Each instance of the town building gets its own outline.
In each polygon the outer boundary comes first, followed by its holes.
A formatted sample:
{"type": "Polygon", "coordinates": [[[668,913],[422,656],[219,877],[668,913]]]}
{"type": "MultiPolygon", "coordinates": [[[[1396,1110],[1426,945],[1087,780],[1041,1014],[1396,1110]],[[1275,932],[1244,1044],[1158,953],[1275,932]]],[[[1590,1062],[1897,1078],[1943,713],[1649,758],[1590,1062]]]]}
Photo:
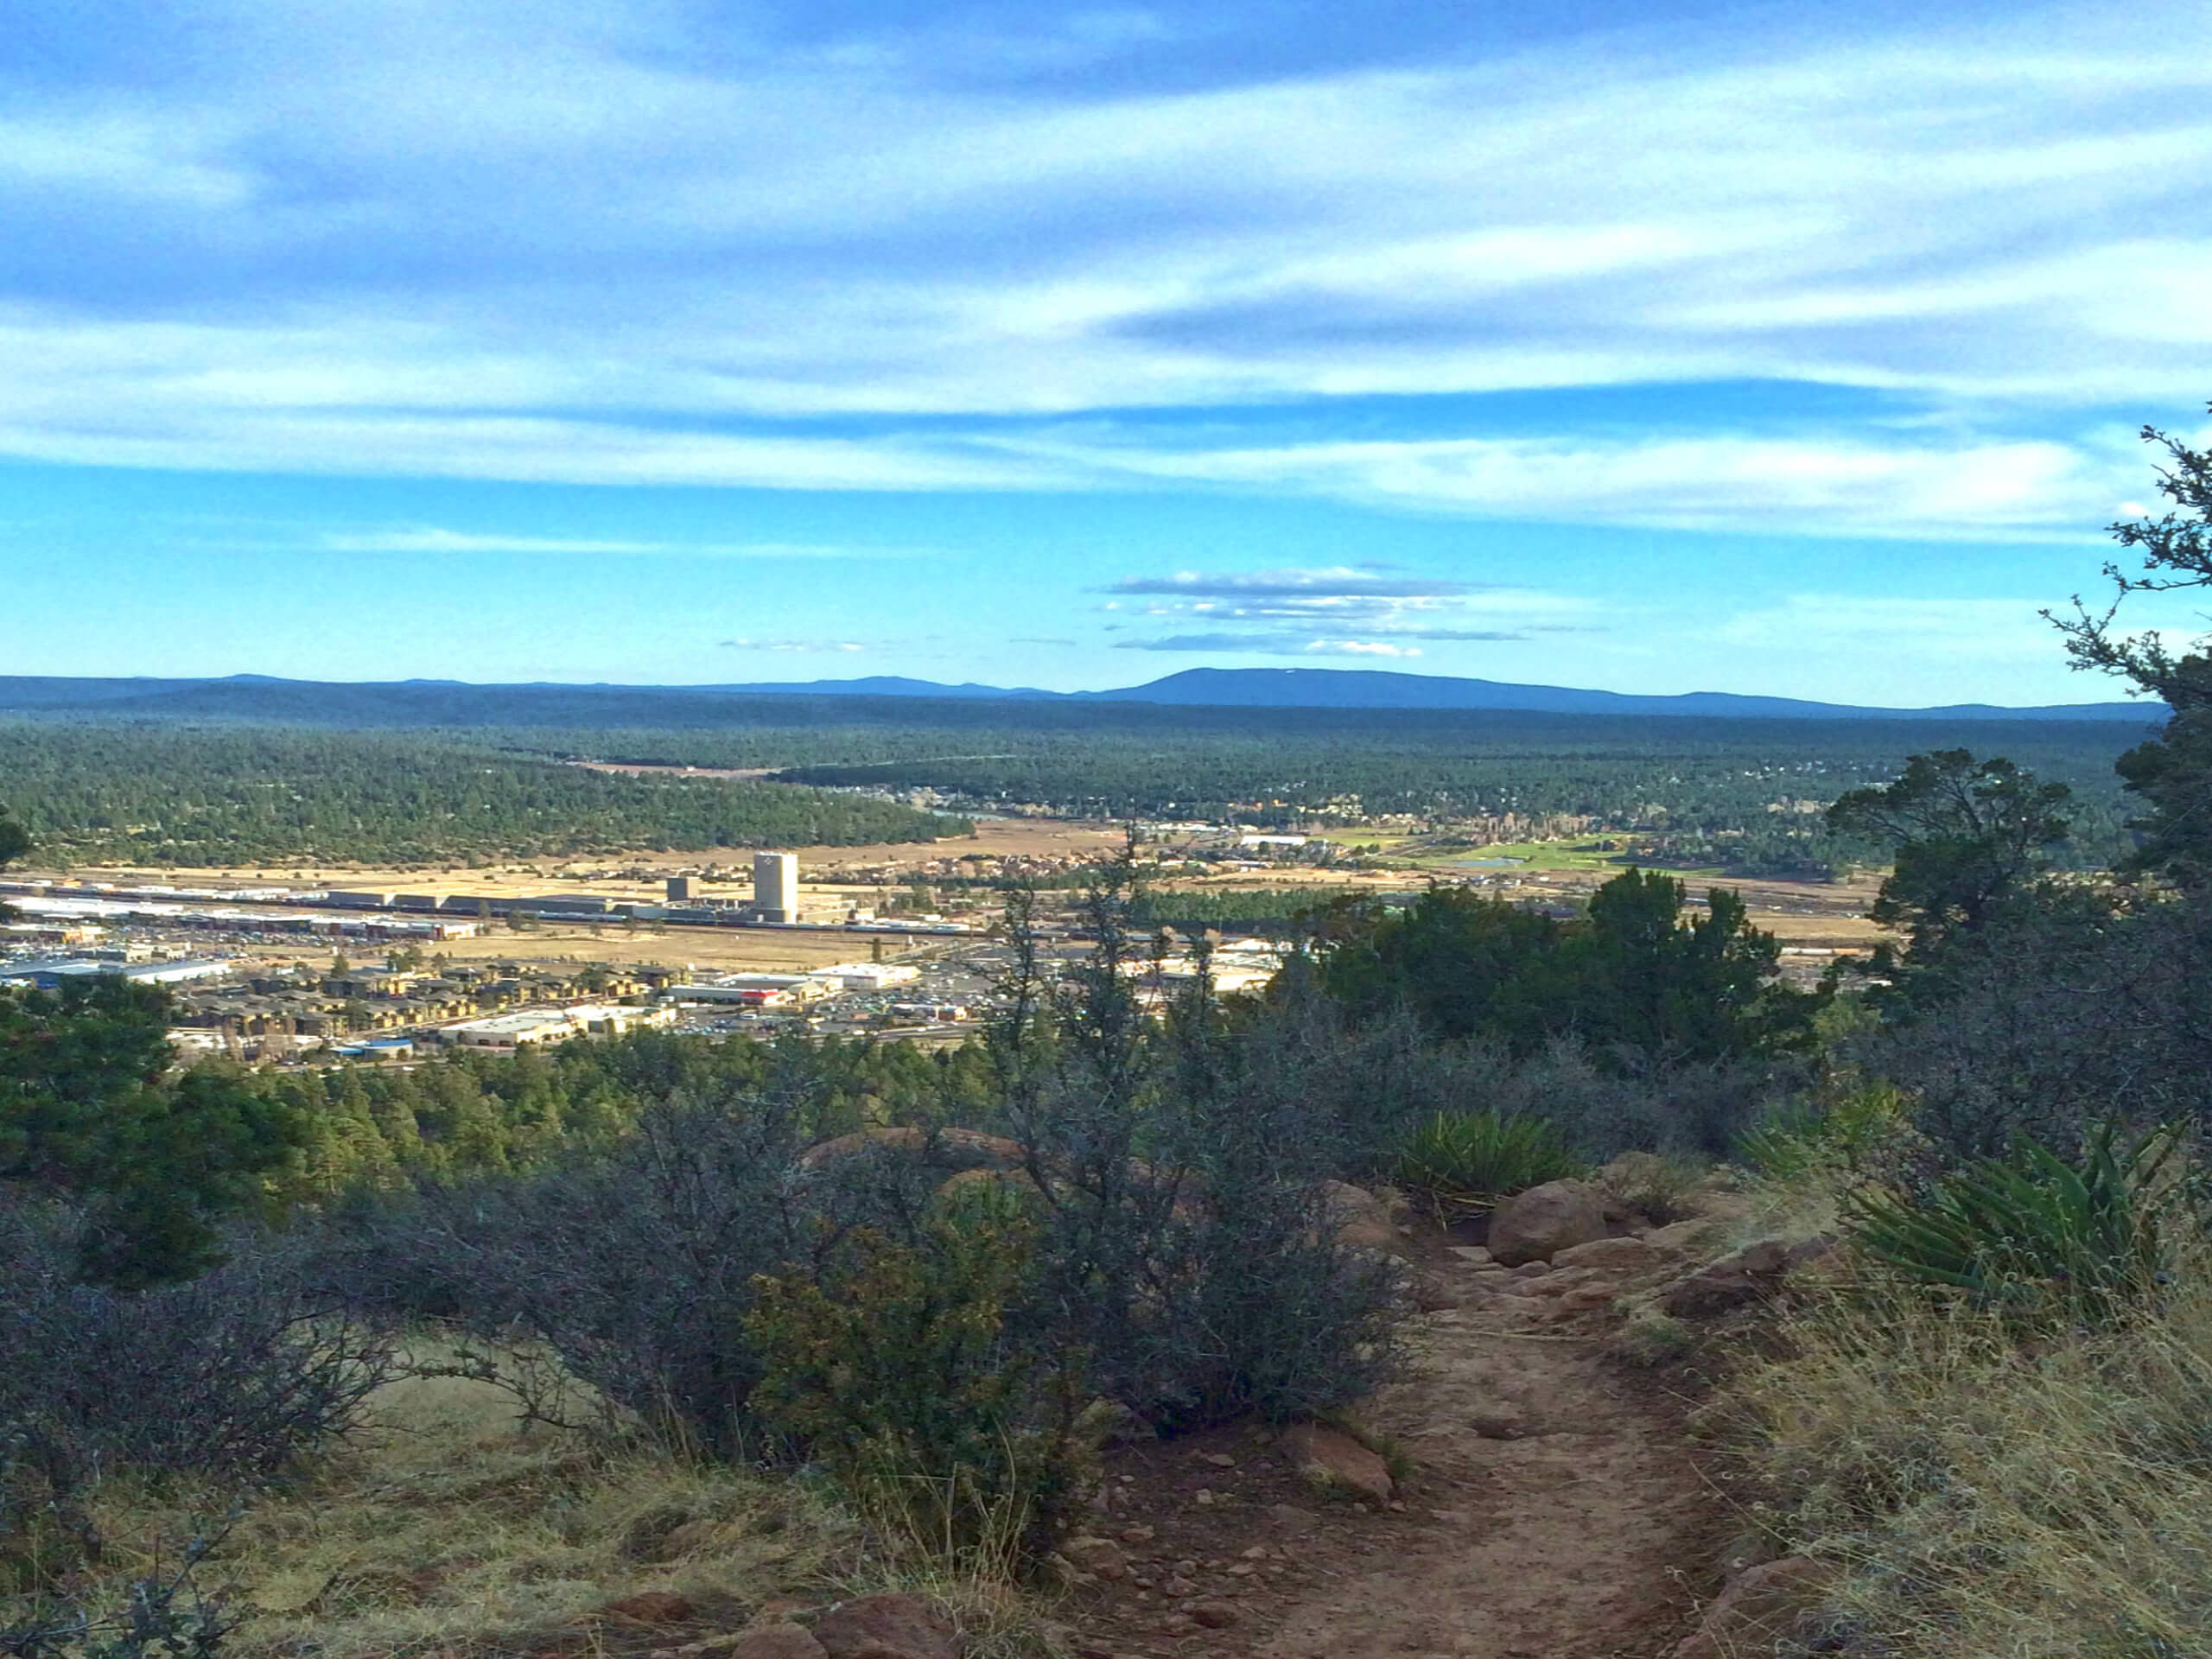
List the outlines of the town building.
{"type": "Polygon", "coordinates": [[[810,970],[806,978],[838,990],[851,992],[872,992],[916,981],[919,976],[919,969],[906,964],[868,962],[842,963],[810,970]]]}
{"type": "Polygon", "coordinates": [[[674,1023],[674,1010],[607,1003],[585,1003],[563,1007],[531,1008],[440,1027],[434,1034],[438,1041],[457,1046],[511,1049],[586,1036],[613,1036],[638,1027],[666,1026],[674,1023]]]}

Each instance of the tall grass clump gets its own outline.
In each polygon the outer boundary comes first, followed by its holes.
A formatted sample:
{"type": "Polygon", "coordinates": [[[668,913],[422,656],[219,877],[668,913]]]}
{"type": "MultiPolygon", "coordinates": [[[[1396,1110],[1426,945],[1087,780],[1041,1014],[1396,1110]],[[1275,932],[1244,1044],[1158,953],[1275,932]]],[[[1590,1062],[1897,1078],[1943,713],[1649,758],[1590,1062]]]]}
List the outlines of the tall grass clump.
{"type": "Polygon", "coordinates": [[[1773,1357],[1741,1375],[1724,1395],[1719,1418],[1739,1433],[1749,1513],[1770,1532],[1776,1549],[1815,1556],[1839,1569],[1815,1634],[1834,1651],[1952,1659],[2212,1659],[2212,1249],[2200,1181],[2181,1139],[2168,1130],[2135,1137],[2108,1125],[2086,1128],[2070,1156],[2023,1136],[2005,1157],[1976,1160],[1910,1183],[1843,1191],[1837,1206],[1849,1230],[1847,1272],[1800,1297],[1776,1331],[1773,1357]]]}
{"type": "Polygon", "coordinates": [[[1435,1114],[1406,1136],[1400,1146],[1390,1172],[1395,1182],[1421,1196],[1441,1217],[1484,1211],[1506,1197],[1552,1180],[1570,1178],[1585,1171],[1559,1129],[1545,1119],[1489,1111],[1435,1114]]]}
{"type": "Polygon", "coordinates": [[[2024,1343],[2005,1309],[1897,1281],[1818,1301],[1786,1325],[1787,1355],[1738,1381],[1733,1398],[1747,1413],[1758,1515],[1782,1549],[1813,1554],[1842,1569],[1824,1612],[1833,1650],[1960,1659],[2198,1659],[2212,1655],[2212,1257],[2200,1238],[2176,1255],[2174,1281],[2154,1306],[2126,1325],[2024,1343]]]}
{"type": "Polygon", "coordinates": [[[43,1599],[15,1613],[0,1606],[0,1652],[13,1659],[217,1659],[237,1624],[220,1595],[204,1595],[195,1575],[218,1539],[194,1537],[173,1565],[129,1582],[111,1608],[95,1611],[81,1594],[43,1599]]]}

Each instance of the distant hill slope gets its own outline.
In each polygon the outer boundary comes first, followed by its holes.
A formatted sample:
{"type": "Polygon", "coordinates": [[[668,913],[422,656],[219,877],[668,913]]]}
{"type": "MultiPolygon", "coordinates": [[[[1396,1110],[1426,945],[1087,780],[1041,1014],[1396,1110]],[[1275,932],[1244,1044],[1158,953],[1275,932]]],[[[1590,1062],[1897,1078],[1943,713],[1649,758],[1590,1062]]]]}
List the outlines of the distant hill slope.
{"type": "Polygon", "coordinates": [[[1643,715],[1738,718],[2008,720],[2012,719],[2151,721],[2164,717],[2163,708],[2141,702],[2107,702],[2017,708],[1977,703],[1910,709],[1838,704],[1788,698],[1710,692],[1651,696],[1375,671],[1293,668],[1217,669],[1197,667],[1135,688],[1081,695],[1104,700],[1216,706],[1236,706],[1489,709],[1572,714],[1643,715]]]}
{"type": "Polygon", "coordinates": [[[698,686],[531,683],[499,685],[421,680],[386,683],[326,683],[243,675],[218,679],[0,677],[0,712],[328,722],[355,725],[591,726],[713,723],[737,699],[778,698],[1144,703],[1172,707],[1442,710],[1757,719],[2158,721],[2166,710],[2151,702],[2110,702],[2017,708],[1975,703],[1924,709],[1891,709],[1722,693],[1651,696],[1373,671],[1196,668],[1138,686],[1095,692],[1063,693],[967,683],[952,685],[895,677],[698,686]]]}
{"type": "Polygon", "coordinates": [[[999,688],[970,682],[951,684],[896,677],[878,676],[844,680],[821,680],[802,683],[757,683],[680,689],[711,690],[745,695],[788,695],[891,696],[1002,700],[1047,700],[1088,694],[1064,694],[1033,688],[999,688]]]}

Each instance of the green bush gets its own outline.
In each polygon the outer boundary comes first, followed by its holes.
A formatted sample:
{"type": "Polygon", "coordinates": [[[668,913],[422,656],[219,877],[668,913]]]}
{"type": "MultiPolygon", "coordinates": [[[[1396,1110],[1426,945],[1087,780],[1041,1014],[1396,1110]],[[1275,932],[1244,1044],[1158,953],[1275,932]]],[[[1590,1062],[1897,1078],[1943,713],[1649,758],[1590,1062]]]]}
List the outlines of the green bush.
{"type": "Polygon", "coordinates": [[[2205,1207],[2200,1182],[2177,1166],[2178,1136],[2165,1130],[2128,1141],[2109,1123],[2091,1132],[2078,1159],[2069,1162],[2037,1141],[2022,1140],[2006,1157],[1978,1161],[1938,1178],[1923,1194],[1865,1192],[1847,1200],[1846,1211],[1863,1251],[1908,1281],[1963,1290],[1975,1300],[2033,1320],[2096,1325],[2111,1323],[2143,1299],[2164,1276],[2169,1223],[2186,1219],[2201,1226],[2205,1207]]]}
{"type": "Polygon", "coordinates": [[[1502,1198],[1543,1183],[1583,1173],[1583,1167],[1558,1128],[1542,1119],[1491,1112],[1439,1113],[1410,1134],[1400,1147],[1391,1172],[1395,1182],[1424,1197],[1440,1216],[1486,1211],[1502,1198]]]}
{"type": "Polygon", "coordinates": [[[765,1364],[753,1399],[766,1422],[791,1436],[867,1510],[934,1554],[1004,1568],[1024,1569],[1045,1559],[1077,1515],[1090,1457],[1076,1424],[1084,1401],[1076,1356],[1041,1352],[1009,1338],[1005,1313],[1031,1274],[1034,1230],[1025,1219],[988,1200],[959,1205],[925,1223],[914,1244],[896,1243],[873,1230],[860,1229],[844,1239],[819,1272],[760,1276],[757,1303],[745,1322],[765,1364]]]}

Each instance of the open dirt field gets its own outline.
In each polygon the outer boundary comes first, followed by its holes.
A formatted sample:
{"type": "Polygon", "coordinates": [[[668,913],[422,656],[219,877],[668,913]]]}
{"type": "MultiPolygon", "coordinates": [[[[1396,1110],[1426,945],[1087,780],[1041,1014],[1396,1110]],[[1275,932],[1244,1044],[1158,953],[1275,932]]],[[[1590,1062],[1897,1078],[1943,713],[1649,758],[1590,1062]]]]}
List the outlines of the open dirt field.
{"type": "MultiPolygon", "coordinates": [[[[1816,946],[1865,951],[1891,935],[1866,918],[1880,885],[1880,876],[1860,874],[1829,884],[1682,876],[1692,899],[1700,901],[1709,888],[1719,887],[1741,894],[1755,926],[1774,935],[1786,945],[1816,946]]],[[[1617,871],[1558,873],[1534,874],[1500,891],[1516,899],[1548,896],[1582,899],[1617,871]]]]}

